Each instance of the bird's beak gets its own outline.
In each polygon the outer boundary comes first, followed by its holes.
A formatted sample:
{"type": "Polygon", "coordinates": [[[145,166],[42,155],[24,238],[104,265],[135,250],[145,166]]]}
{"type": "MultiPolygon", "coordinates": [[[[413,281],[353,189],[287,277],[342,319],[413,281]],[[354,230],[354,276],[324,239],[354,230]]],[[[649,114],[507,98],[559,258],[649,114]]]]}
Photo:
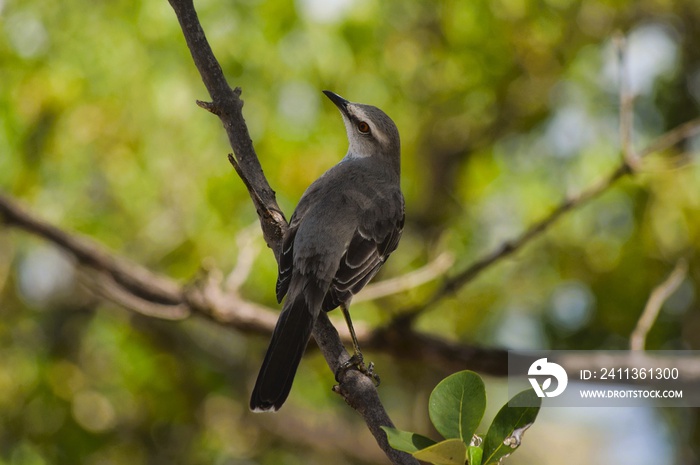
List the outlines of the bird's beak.
{"type": "Polygon", "coordinates": [[[323,93],[340,109],[343,114],[347,115],[347,107],[350,102],[333,92],[324,89],[323,93]]]}

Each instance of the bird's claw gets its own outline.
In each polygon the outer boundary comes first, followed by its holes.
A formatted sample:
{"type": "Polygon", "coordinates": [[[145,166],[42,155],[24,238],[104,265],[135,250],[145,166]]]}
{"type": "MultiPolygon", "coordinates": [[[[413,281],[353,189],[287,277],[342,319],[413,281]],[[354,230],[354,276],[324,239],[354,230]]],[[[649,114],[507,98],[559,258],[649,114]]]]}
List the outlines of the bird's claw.
{"type": "Polygon", "coordinates": [[[371,379],[376,387],[378,387],[379,386],[381,382],[380,378],[378,374],[374,372],[374,362],[370,362],[366,369],[363,373],[371,379]]]}
{"type": "Polygon", "coordinates": [[[345,362],[341,364],[335,373],[335,380],[340,383],[340,375],[353,368],[357,370],[372,380],[375,386],[380,386],[380,376],[374,372],[374,362],[371,362],[367,365],[365,365],[363,357],[361,353],[356,353],[345,362]]]}

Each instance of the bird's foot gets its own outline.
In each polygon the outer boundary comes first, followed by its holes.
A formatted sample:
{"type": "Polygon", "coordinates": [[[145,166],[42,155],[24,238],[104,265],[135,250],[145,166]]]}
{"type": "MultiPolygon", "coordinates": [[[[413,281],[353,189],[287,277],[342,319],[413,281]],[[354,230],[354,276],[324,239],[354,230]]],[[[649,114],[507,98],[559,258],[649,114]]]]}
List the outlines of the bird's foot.
{"type": "Polygon", "coordinates": [[[358,352],[353,355],[345,362],[339,366],[335,373],[335,378],[338,383],[339,381],[340,375],[351,369],[355,369],[362,373],[373,381],[376,387],[380,385],[380,376],[374,372],[374,363],[370,361],[369,365],[365,365],[362,354],[358,352]]]}

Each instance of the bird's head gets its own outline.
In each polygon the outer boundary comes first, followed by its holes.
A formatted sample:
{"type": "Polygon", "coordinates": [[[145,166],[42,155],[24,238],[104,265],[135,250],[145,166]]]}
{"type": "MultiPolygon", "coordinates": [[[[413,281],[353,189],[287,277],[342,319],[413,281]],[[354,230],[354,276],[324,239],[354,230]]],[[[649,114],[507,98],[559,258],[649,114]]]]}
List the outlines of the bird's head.
{"type": "Polygon", "coordinates": [[[394,122],[382,110],[373,106],[351,102],[330,91],[324,90],[324,94],[339,108],[345,124],[349,143],[348,158],[381,157],[392,165],[400,165],[400,139],[398,130],[394,122]]]}

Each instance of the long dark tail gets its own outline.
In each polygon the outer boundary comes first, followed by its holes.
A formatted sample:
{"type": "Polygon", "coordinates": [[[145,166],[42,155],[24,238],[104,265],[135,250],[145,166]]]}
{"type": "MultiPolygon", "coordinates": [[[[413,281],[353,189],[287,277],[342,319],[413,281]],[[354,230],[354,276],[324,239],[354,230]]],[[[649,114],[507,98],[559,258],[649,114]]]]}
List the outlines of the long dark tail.
{"type": "MultiPolygon", "coordinates": [[[[278,320],[251,396],[250,409],[254,411],[275,411],[279,409],[288,397],[298,366],[307,346],[316,318],[320,310],[320,298],[314,298],[308,299],[309,293],[307,289],[294,296],[289,294],[278,320]]],[[[317,295],[321,292],[310,292],[317,295]]]]}

